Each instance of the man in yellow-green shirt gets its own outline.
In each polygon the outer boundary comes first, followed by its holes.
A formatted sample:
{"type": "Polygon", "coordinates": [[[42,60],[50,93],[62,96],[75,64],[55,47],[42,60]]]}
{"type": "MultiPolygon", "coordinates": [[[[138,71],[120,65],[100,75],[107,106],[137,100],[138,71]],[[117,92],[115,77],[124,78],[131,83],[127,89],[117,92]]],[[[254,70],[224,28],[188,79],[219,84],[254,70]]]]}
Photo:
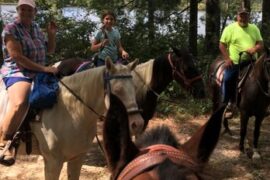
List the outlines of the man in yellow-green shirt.
{"type": "Polygon", "coordinates": [[[249,11],[245,8],[239,8],[237,15],[237,21],[227,26],[224,30],[221,36],[219,46],[222,55],[225,62],[226,69],[224,73],[224,76],[222,85],[223,103],[228,103],[230,100],[233,104],[235,100],[237,78],[239,67],[240,66],[247,64],[251,54],[255,60],[257,57],[257,53],[263,49],[263,42],[260,31],[256,25],[249,23],[249,11]],[[245,51],[241,57],[241,62],[244,63],[239,64],[239,53],[245,51]]]}

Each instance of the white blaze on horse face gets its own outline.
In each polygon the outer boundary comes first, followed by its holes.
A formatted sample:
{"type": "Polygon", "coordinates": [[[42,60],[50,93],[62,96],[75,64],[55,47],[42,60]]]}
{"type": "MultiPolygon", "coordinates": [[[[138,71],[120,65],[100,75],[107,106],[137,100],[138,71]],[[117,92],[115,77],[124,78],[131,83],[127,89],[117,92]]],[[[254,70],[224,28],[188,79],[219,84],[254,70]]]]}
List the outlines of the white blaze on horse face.
{"type": "Polygon", "coordinates": [[[110,99],[108,94],[105,94],[105,98],[104,98],[106,109],[108,110],[110,106],[110,99]]]}

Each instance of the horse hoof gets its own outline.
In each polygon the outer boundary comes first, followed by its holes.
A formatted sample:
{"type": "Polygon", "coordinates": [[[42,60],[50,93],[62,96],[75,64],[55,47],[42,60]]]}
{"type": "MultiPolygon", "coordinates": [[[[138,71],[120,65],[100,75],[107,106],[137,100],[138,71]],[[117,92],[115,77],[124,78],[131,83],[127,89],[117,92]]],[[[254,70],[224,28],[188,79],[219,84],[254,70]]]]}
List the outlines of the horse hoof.
{"type": "Polygon", "coordinates": [[[226,128],[225,128],[223,132],[222,131],[221,135],[230,134],[228,135],[233,136],[233,134],[230,129],[226,128]]]}
{"type": "Polygon", "coordinates": [[[259,153],[255,151],[252,156],[252,161],[256,163],[257,162],[261,160],[261,157],[259,153]]]}

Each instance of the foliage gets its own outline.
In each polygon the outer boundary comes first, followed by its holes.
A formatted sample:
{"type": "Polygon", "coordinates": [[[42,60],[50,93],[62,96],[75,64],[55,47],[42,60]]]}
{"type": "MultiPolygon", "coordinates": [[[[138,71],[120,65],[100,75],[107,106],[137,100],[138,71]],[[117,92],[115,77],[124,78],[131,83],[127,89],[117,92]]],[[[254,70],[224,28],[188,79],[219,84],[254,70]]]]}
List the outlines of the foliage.
{"type": "Polygon", "coordinates": [[[211,105],[210,99],[197,100],[192,97],[185,92],[184,92],[179,91],[182,93],[176,98],[164,93],[160,96],[158,103],[157,111],[162,115],[166,116],[170,114],[189,114],[193,116],[197,116],[203,114],[207,114],[211,112],[211,108],[212,104],[211,105]]]}
{"type": "MultiPolygon", "coordinates": [[[[56,22],[58,27],[57,40],[57,47],[55,55],[52,57],[52,61],[78,56],[84,58],[89,58],[93,53],[89,51],[90,45],[89,35],[94,33],[99,25],[92,22],[86,19],[81,21],[75,21],[74,19],[63,17],[62,8],[70,5],[89,9],[89,13],[95,13],[99,15],[103,9],[113,9],[117,16],[117,25],[122,37],[122,43],[131,56],[131,59],[139,58],[142,62],[155,57],[169,50],[172,45],[176,47],[188,47],[188,36],[189,22],[181,10],[188,5],[189,1],[171,0],[113,0],[109,1],[101,0],[36,0],[38,7],[38,13],[37,20],[44,30],[47,23],[52,20],[56,22]],[[151,35],[155,38],[149,41],[151,35]],[[153,19],[148,15],[152,13],[153,19]]],[[[181,112],[189,109],[192,113],[196,114],[208,112],[210,104],[208,101],[198,101],[193,99],[183,91],[176,83],[172,83],[167,90],[160,96],[169,99],[181,99],[182,104],[178,106],[172,105],[167,102],[161,102],[159,106],[159,110],[165,113],[172,111],[177,111],[181,112]]],[[[207,71],[209,66],[213,61],[214,57],[205,50],[204,45],[204,37],[199,35],[197,39],[198,47],[198,65],[203,73],[203,78],[207,80],[207,71]]],[[[229,20],[233,20],[240,1],[229,0],[221,1],[221,13],[223,28],[229,20]]],[[[260,9],[261,0],[255,0],[252,5],[252,9],[260,9]]],[[[200,0],[199,8],[204,10],[205,6],[200,0]]],[[[252,21],[258,23],[258,17],[252,16],[252,21]]],[[[12,2],[10,1],[0,1],[1,2],[12,2]]]]}
{"type": "Polygon", "coordinates": [[[39,5],[39,11],[36,20],[44,30],[49,21],[55,21],[57,25],[58,29],[56,40],[57,47],[56,48],[56,53],[51,57],[51,61],[53,62],[68,58],[73,57],[89,58],[93,53],[89,52],[90,42],[89,36],[94,30],[95,24],[88,20],[76,21],[75,19],[63,17],[62,11],[61,10],[64,6],[63,2],[59,1],[38,1],[39,5]]]}

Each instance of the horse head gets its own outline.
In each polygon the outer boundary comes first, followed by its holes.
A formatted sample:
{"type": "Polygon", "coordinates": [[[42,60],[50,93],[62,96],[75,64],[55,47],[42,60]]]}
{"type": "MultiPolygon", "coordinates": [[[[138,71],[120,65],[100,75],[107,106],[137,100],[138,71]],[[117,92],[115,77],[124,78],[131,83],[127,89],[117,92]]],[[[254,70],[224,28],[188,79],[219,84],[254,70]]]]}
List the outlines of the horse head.
{"type": "Polygon", "coordinates": [[[218,141],[221,127],[222,115],[225,107],[222,107],[215,113],[211,117],[185,144],[179,145],[176,139],[169,129],[170,128],[164,126],[153,129],[147,132],[139,138],[135,145],[131,139],[128,127],[128,122],[127,113],[125,107],[119,99],[115,96],[111,94],[110,99],[111,103],[104,123],[103,134],[104,145],[105,149],[107,162],[112,175],[112,179],[116,179],[120,180],[125,179],[166,179],[166,177],[170,177],[170,179],[181,179],[194,177],[201,180],[202,170],[206,162],[208,162],[209,158],[215,147],[218,141]]]}
{"type": "Polygon", "coordinates": [[[173,78],[187,90],[196,98],[204,98],[206,94],[202,77],[197,68],[195,62],[194,58],[191,53],[190,53],[185,49],[180,49],[182,50],[172,47],[174,54],[170,54],[168,55],[168,59],[172,69],[173,77],[173,78]]]}
{"type": "Polygon", "coordinates": [[[141,133],[143,129],[144,125],[144,121],[141,116],[136,101],[135,91],[135,87],[132,79],[131,72],[136,66],[138,63],[138,61],[134,61],[130,63],[126,66],[125,65],[117,64],[118,65],[113,64],[110,58],[106,58],[105,63],[106,71],[104,79],[105,83],[105,104],[107,108],[111,106],[110,105],[109,96],[112,94],[116,95],[124,104],[126,109],[127,109],[129,122],[129,126],[131,133],[132,134],[137,135],[141,133]]]}
{"type": "Polygon", "coordinates": [[[269,50],[264,53],[264,54],[260,56],[256,62],[253,73],[255,79],[257,79],[257,84],[259,85],[260,89],[263,93],[269,97],[270,97],[270,57],[269,50]]]}

